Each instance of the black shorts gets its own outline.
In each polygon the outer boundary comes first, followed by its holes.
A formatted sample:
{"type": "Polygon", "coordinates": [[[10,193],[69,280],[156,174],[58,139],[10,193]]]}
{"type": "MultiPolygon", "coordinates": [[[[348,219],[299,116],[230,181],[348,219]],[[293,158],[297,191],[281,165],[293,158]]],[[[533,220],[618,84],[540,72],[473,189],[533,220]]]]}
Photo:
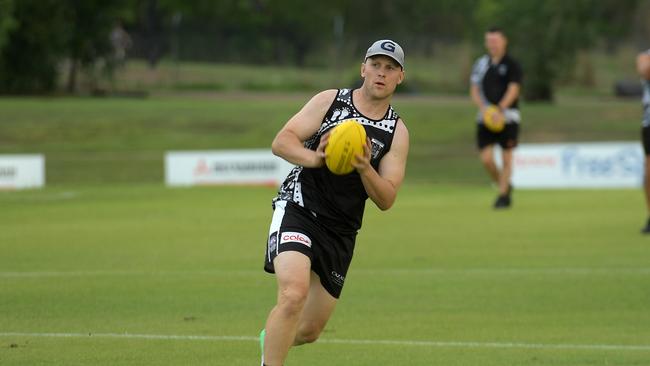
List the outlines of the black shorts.
{"type": "Polygon", "coordinates": [[[518,143],[519,127],[519,123],[506,123],[503,130],[497,133],[491,131],[482,123],[477,123],[477,143],[479,150],[481,150],[488,146],[498,143],[503,149],[515,148],[518,143]]]}
{"type": "Polygon", "coordinates": [[[642,139],[643,148],[646,156],[650,155],[650,126],[645,126],[647,127],[642,127],[641,133],[642,139]]]}
{"type": "Polygon", "coordinates": [[[273,259],[280,253],[287,251],[298,251],[311,259],[311,270],[317,274],[323,287],[335,298],[339,298],[343,287],[346,275],[352,259],[355,243],[356,233],[341,233],[332,229],[307,209],[292,202],[284,201],[276,201],[267,243],[264,270],[269,273],[275,273],[273,259]]]}

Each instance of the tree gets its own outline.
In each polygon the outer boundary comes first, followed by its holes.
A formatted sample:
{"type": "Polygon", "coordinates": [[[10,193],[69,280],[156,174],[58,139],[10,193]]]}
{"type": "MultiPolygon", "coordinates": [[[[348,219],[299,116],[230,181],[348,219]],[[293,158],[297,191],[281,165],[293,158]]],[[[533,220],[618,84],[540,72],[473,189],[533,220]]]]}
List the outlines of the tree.
{"type": "Polygon", "coordinates": [[[304,67],[307,55],[311,51],[317,49],[323,49],[323,41],[330,37],[333,19],[336,9],[328,2],[314,2],[306,3],[301,0],[271,0],[261,10],[268,20],[264,27],[273,44],[274,59],[282,61],[282,57],[288,54],[296,65],[304,67]]]}
{"type": "Polygon", "coordinates": [[[110,1],[92,0],[19,0],[12,4],[9,0],[1,0],[2,9],[12,9],[9,24],[13,25],[7,33],[2,32],[2,25],[7,23],[5,12],[0,18],[0,42],[6,36],[6,44],[0,50],[0,93],[38,93],[51,92],[56,88],[59,72],[59,66],[62,60],[68,59],[70,66],[68,90],[74,92],[76,84],[76,77],[79,67],[89,67],[99,60],[108,58],[112,51],[109,36],[111,28],[119,17],[128,11],[127,0],[110,1]]]}
{"type": "Polygon", "coordinates": [[[0,52],[7,41],[7,36],[9,31],[11,30],[17,25],[15,20],[13,17],[13,0],[0,0],[0,52]]]}
{"type": "Polygon", "coordinates": [[[59,2],[64,10],[69,26],[66,33],[65,53],[69,60],[69,69],[67,85],[67,91],[71,93],[76,90],[77,74],[80,68],[91,68],[99,60],[109,60],[114,50],[109,37],[111,30],[126,12],[127,1],[121,0],[105,1],[101,0],[63,0],[59,2]]]}
{"type": "Polygon", "coordinates": [[[66,23],[63,9],[59,4],[59,0],[22,0],[14,2],[11,16],[15,21],[14,25],[6,34],[6,43],[0,50],[0,93],[40,93],[54,90],[57,78],[57,65],[60,58],[64,53],[64,47],[66,36],[66,23]]]}

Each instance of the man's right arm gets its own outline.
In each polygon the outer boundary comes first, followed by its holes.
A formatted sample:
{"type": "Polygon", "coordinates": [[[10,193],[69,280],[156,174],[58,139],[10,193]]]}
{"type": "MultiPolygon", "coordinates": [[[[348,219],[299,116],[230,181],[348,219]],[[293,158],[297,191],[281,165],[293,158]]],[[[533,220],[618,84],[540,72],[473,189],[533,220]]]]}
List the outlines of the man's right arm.
{"type": "Polygon", "coordinates": [[[481,112],[482,113],[487,106],[485,104],[481,94],[480,87],[480,83],[482,83],[482,73],[480,72],[481,66],[481,62],[484,62],[482,57],[475,61],[472,70],[470,77],[470,94],[472,101],[481,112]]]}
{"type": "Polygon", "coordinates": [[[327,140],[327,136],[323,137],[316,151],[310,150],[304,147],[304,142],[318,131],[325,115],[338,91],[333,89],[324,91],[316,95],[297,113],[288,121],[278,133],[272,143],[272,152],[276,155],[294,164],[310,168],[320,167],[324,165],[324,150],[327,140]]]}
{"type": "Polygon", "coordinates": [[[478,84],[476,84],[472,83],[470,87],[470,92],[471,98],[474,104],[480,109],[482,113],[486,107],[481,96],[481,95],[478,84]]]}

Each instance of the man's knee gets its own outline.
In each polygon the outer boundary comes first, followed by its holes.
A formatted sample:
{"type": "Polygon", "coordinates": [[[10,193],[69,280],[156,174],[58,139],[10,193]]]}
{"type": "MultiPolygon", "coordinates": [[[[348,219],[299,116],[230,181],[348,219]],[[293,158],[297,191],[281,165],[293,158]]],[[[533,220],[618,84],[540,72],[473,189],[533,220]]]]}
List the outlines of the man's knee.
{"type": "Polygon", "coordinates": [[[299,316],[302,310],[305,303],[308,292],[308,288],[303,286],[296,285],[294,286],[289,286],[281,290],[279,294],[277,307],[287,316],[299,316]]]}
{"type": "Polygon", "coordinates": [[[489,165],[490,166],[494,165],[494,160],[491,152],[490,152],[486,150],[482,150],[480,154],[480,158],[481,162],[485,165],[489,165]]]}

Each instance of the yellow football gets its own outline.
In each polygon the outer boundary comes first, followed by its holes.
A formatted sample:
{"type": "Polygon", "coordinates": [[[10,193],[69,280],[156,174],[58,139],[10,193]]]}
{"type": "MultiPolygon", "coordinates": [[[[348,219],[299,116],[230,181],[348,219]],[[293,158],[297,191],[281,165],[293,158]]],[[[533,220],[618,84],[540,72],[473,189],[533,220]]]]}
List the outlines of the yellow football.
{"type": "Polygon", "coordinates": [[[331,133],[325,151],[326,156],[325,161],[327,168],[333,173],[339,175],[349,174],[355,169],[352,165],[355,155],[363,155],[363,147],[366,143],[366,133],[364,127],[359,123],[353,120],[346,120],[334,128],[331,133]]]}
{"type": "Polygon", "coordinates": [[[483,116],[483,122],[487,129],[493,132],[500,132],[504,129],[505,125],[505,120],[498,107],[493,105],[489,105],[485,110],[483,116]],[[501,118],[497,118],[498,115],[501,118]]]}

